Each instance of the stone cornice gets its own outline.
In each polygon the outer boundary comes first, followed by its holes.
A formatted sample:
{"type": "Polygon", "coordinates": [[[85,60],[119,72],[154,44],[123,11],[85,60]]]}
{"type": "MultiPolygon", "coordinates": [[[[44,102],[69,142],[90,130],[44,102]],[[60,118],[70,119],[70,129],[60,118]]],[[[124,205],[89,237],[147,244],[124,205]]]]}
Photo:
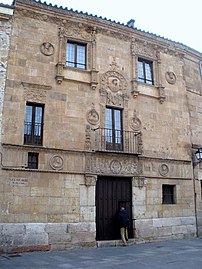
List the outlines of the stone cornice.
{"type": "Polygon", "coordinates": [[[202,59],[202,53],[199,52],[192,49],[187,46],[154,34],[147,32],[142,31],[136,28],[131,28],[126,25],[109,20],[105,18],[94,16],[87,13],[80,12],[74,11],[71,9],[64,8],[60,8],[56,6],[48,5],[44,3],[37,2],[30,0],[16,0],[16,12],[17,14],[21,13],[23,16],[33,17],[45,21],[49,21],[57,24],[60,26],[65,26],[66,20],[74,22],[81,23],[86,27],[97,27],[97,33],[101,32],[108,35],[126,40],[129,40],[133,37],[137,38],[137,39],[146,41],[163,48],[160,50],[170,54],[170,51],[177,56],[183,57],[186,53],[202,59]]]}

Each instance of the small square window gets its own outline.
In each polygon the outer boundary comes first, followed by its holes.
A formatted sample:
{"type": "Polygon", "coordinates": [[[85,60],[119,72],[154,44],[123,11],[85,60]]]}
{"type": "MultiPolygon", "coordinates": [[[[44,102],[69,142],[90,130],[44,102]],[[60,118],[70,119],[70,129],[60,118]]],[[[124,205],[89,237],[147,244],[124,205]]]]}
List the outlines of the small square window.
{"type": "Polygon", "coordinates": [[[82,69],[86,69],[86,44],[83,44],[71,42],[67,42],[66,57],[66,65],[70,67],[78,68],[82,69]]]}
{"type": "Polygon", "coordinates": [[[28,152],[28,168],[31,169],[38,169],[38,161],[39,153],[32,152],[28,152]]]}
{"type": "Polygon", "coordinates": [[[175,204],[175,187],[177,186],[173,185],[162,185],[162,203],[165,204],[175,204]]]}
{"type": "Polygon", "coordinates": [[[146,60],[139,58],[138,59],[138,81],[144,83],[153,85],[154,84],[153,75],[153,62],[151,61],[146,60]]]}

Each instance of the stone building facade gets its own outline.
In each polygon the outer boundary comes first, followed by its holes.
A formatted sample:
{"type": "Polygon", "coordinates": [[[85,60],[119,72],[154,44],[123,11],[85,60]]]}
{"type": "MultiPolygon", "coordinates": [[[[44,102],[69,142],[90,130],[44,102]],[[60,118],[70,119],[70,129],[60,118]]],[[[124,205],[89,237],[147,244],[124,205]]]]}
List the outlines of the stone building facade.
{"type": "Polygon", "coordinates": [[[0,140],[1,142],[1,137],[2,117],[2,111],[3,107],[4,93],[6,81],[8,55],[10,43],[11,27],[12,23],[13,7],[7,6],[9,5],[0,4],[0,140]]]}
{"type": "Polygon", "coordinates": [[[202,232],[201,203],[201,167],[193,158],[196,149],[202,147],[202,54],[188,47],[136,29],[131,25],[125,25],[74,11],[55,7],[32,0],[16,0],[13,21],[3,113],[1,152],[2,156],[0,180],[0,233],[1,251],[8,252],[35,250],[61,249],[78,246],[95,246],[107,241],[111,245],[120,244],[116,213],[121,205],[125,205],[130,217],[130,241],[134,242],[193,237],[202,232]]]}

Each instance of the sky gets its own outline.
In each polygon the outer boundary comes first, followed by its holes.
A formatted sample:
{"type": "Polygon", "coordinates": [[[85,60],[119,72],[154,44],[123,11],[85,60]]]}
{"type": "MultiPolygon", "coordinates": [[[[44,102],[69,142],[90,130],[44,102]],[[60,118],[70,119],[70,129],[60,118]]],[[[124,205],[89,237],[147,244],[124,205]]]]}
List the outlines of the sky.
{"type": "MultiPolygon", "coordinates": [[[[135,19],[135,27],[138,29],[155,34],[168,39],[181,43],[202,53],[202,47],[201,20],[202,0],[168,0],[170,1],[162,0],[46,0],[47,4],[51,3],[58,6],[66,7],[70,9],[86,12],[89,14],[96,15],[122,23],[126,24],[131,19],[135,19]]],[[[12,4],[12,0],[0,0],[0,3],[7,4],[12,4]]],[[[44,3],[44,0],[40,1],[44,3]]]]}

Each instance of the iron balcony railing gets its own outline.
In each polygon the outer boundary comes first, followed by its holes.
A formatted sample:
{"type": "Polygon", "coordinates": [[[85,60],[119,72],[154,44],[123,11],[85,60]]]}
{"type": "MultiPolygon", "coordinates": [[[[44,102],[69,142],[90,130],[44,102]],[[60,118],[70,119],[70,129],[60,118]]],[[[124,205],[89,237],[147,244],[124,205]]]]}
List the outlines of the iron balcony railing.
{"type": "Polygon", "coordinates": [[[42,145],[42,140],[43,128],[43,124],[41,123],[36,123],[34,124],[30,122],[25,122],[24,129],[24,144],[33,145],[42,145]]]}
{"type": "Polygon", "coordinates": [[[142,136],[141,132],[133,132],[129,131],[119,130],[104,128],[99,128],[95,130],[95,150],[98,151],[118,152],[134,154],[142,154],[142,136]]]}

